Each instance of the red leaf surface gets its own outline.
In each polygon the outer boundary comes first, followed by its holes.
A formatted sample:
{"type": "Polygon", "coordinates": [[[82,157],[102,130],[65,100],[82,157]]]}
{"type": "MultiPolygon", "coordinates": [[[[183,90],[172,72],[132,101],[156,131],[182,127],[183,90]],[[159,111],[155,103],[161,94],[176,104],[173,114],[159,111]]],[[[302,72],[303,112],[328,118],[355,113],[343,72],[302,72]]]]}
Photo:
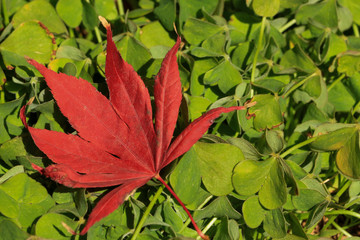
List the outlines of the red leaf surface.
{"type": "Polygon", "coordinates": [[[143,149],[142,153],[146,162],[155,170],[152,151],[155,137],[152,118],[152,111],[150,97],[147,89],[144,83],[139,76],[134,70],[132,66],[125,62],[121,57],[112,39],[112,33],[110,25],[106,25],[107,33],[107,53],[105,70],[106,78],[110,94],[110,101],[123,121],[128,124],[131,134],[142,140],[137,145],[143,149]]]}
{"type": "Polygon", "coordinates": [[[29,131],[35,143],[55,164],[43,168],[32,164],[34,169],[56,181],[69,187],[80,188],[87,188],[117,186],[99,201],[89,217],[86,226],[82,229],[81,234],[85,234],[92,225],[115,210],[126,198],[133,191],[154,177],[164,184],[185,209],[193,223],[196,230],[203,239],[208,239],[198,227],[188,211],[177,196],[159,175],[161,169],[186,152],[196,143],[220,114],[236,110],[243,110],[250,106],[223,108],[218,108],[211,110],[190,124],[170,145],[178,116],[182,95],[176,54],[181,42],[180,37],[164,59],[160,70],[155,79],[154,93],[156,109],[154,130],[151,105],[149,93],[141,79],[131,66],[122,59],[113,41],[110,26],[105,19],[100,18],[107,31],[107,42],[106,77],[110,94],[110,100],[100,93],[87,81],[52,71],[33,60],[27,60],[30,64],[34,65],[44,77],[61,111],[68,119],[73,128],[77,130],[77,135],[69,134],[30,127],[26,124],[25,106],[21,109],[20,116],[24,124],[29,131]]]}
{"type": "Polygon", "coordinates": [[[171,141],[177,120],[182,97],[180,77],[177,63],[176,54],[181,41],[179,36],[176,43],[167,54],[162,64],[159,72],[155,79],[154,94],[156,106],[155,124],[156,140],[156,148],[155,161],[156,169],[159,169],[163,156],[171,141]]]}

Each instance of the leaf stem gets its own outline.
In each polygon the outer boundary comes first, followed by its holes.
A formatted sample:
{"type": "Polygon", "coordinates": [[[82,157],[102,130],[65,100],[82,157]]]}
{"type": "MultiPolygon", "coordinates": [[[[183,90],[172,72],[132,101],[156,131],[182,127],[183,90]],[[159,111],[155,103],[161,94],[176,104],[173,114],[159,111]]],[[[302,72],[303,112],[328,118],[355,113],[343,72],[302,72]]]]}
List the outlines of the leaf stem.
{"type": "Polygon", "coordinates": [[[101,35],[98,27],[96,26],[95,25],[94,32],[95,30],[95,35],[99,44],[100,42],[101,44],[102,40],[101,35]]]}
{"type": "Polygon", "coordinates": [[[197,225],[195,221],[189,211],[176,194],[166,182],[161,178],[159,174],[158,174],[154,177],[158,180],[164,185],[175,198],[183,208],[191,220],[192,223],[195,229],[200,237],[205,240],[209,240],[209,237],[204,234],[197,225]]]}
{"type": "Polygon", "coordinates": [[[359,219],[360,219],[360,213],[352,212],[354,211],[344,210],[332,210],[334,211],[325,212],[324,214],[325,216],[330,215],[347,215],[355,217],[359,219]]]}
{"type": "Polygon", "coordinates": [[[340,76],[328,86],[327,90],[328,92],[339,82],[345,77],[345,74],[343,74],[340,76]]]}
{"type": "Polygon", "coordinates": [[[321,231],[325,231],[334,221],[337,217],[338,216],[331,216],[322,228],[321,231]]]}
{"type": "Polygon", "coordinates": [[[5,26],[9,24],[9,18],[6,5],[6,1],[4,0],[2,2],[3,17],[4,19],[4,24],[5,26]]]}
{"type": "Polygon", "coordinates": [[[119,13],[120,16],[124,15],[124,9],[123,5],[122,0],[117,0],[117,2],[119,13]]]}
{"type": "MultiPolygon", "coordinates": [[[[217,219],[215,216],[207,225],[203,230],[203,233],[206,233],[212,226],[216,221],[217,219]]],[[[195,238],[198,240],[200,237],[195,238]]]]}
{"type": "Polygon", "coordinates": [[[319,73],[315,72],[314,73],[305,78],[294,85],[283,95],[284,98],[288,97],[290,94],[303,84],[308,80],[313,77],[317,75],[319,73]]]}
{"type": "Polygon", "coordinates": [[[306,145],[311,143],[317,139],[317,135],[316,137],[313,137],[306,140],[300,143],[293,146],[279,156],[282,158],[284,158],[288,155],[295,150],[296,150],[306,145]]]}
{"type": "MultiPolygon", "coordinates": [[[[265,25],[266,21],[266,17],[262,17],[262,19],[260,31],[258,42],[256,49],[252,66],[252,69],[250,83],[252,84],[255,80],[255,76],[256,70],[257,60],[259,53],[262,48],[262,41],[264,33],[265,25]]],[[[253,97],[254,93],[252,88],[251,90],[250,95],[250,97],[253,97]]]]}
{"type": "Polygon", "coordinates": [[[151,211],[157,200],[161,194],[164,188],[164,186],[160,186],[156,193],[155,194],[153,198],[147,207],[135,230],[133,235],[132,236],[131,240],[135,240],[139,234],[141,230],[142,227],[151,211]]]}
{"type": "Polygon", "coordinates": [[[340,189],[336,194],[334,197],[336,201],[338,201],[342,194],[350,187],[351,183],[351,181],[347,180],[346,182],[340,189]]]}
{"type": "Polygon", "coordinates": [[[289,28],[296,23],[296,19],[293,19],[291,20],[279,29],[279,32],[282,33],[288,29],[289,28]]]}
{"type": "Polygon", "coordinates": [[[332,223],[332,224],[335,228],[348,237],[352,237],[352,235],[346,231],[346,230],[341,227],[335,222],[332,223]]]}
{"type": "Polygon", "coordinates": [[[5,91],[2,89],[1,88],[0,95],[0,103],[5,103],[5,91]]]}
{"type": "MultiPolygon", "coordinates": [[[[198,207],[195,211],[200,209],[208,203],[213,197],[212,195],[210,196],[206,199],[205,200],[202,204],[198,206],[198,207]]],[[[185,222],[182,227],[179,231],[179,233],[180,233],[185,230],[188,225],[190,224],[191,220],[189,217],[185,222]]]]}
{"type": "Polygon", "coordinates": [[[355,37],[359,37],[360,36],[358,27],[357,26],[354,22],[352,26],[355,37]]]}

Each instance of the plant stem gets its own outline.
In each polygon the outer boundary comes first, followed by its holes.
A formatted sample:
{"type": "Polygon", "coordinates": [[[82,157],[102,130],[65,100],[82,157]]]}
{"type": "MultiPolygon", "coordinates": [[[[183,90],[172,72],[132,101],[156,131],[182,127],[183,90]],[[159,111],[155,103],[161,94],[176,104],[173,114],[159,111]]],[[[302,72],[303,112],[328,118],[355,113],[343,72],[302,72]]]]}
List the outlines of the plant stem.
{"type": "Polygon", "coordinates": [[[294,91],[308,80],[313,77],[317,75],[317,74],[315,71],[314,73],[300,81],[294,85],[285,93],[283,97],[285,98],[287,97],[294,91]]]}
{"type": "MultiPolygon", "coordinates": [[[[217,219],[215,216],[203,230],[203,233],[206,233],[212,226],[216,221],[217,219]]],[[[195,238],[198,240],[200,237],[195,238]]]]}
{"type": "Polygon", "coordinates": [[[347,215],[355,217],[360,219],[360,213],[353,212],[348,210],[332,210],[334,211],[325,212],[324,214],[325,216],[330,215],[347,215]]]}
{"type": "Polygon", "coordinates": [[[317,139],[317,135],[316,137],[313,137],[306,140],[300,143],[293,146],[279,156],[282,158],[284,158],[288,155],[295,150],[296,150],[308,144],[309,144],[317,139]]]}
{"type": "Polygon", "coordinates": [[[282,33],[288,29],[290,27],[296,23],[296,19],[293,19],[287,23],[279,29],[279,32],[282,33]]]}
{"type": "Polygon", "coordinates": [[[9,24],[9,18],[6,5],[6,0],[2,0],[2,8],[3,12],[4,24],[5,26],[9,24]]]}
{"type": "Polygon", "coordinates": [[[1,89],[0,94],[0,103],[5,103],[5,93],[4,89],[1,89]]]}
{"type": "Polygon", "coordinates": [[[101,35],[98,27],[96,26],[95,25],[94,32],[95,30],[95,35],[99,44],[100,42],[101,44],[102,40],[101,35]]]}
{"type": "Polygon", "coordinates": [[[334,221],[337,217],[338,216],[331,216],[321,230],[321,231],[325,231],[334,221]]]}
{"type": "Polygon", "coordinates": [[[343,74],[340,76],[328,86],[327,90],[328,92],[339,82],[345,77],[345,74],[343,74]]]}
{"type": "Polygon", "coordinates": [[[122,0],[117,0],[117,2],[119,13],[120,16],[124,15],[124,9],[123,5],[122,0]]]}
{"type": "Polygon", "coordinates": [[[335,222],[332,223],[332,224],[335,228],[348,237],[352,237],[352,235],[346,231],[346,230],[341,227],[335,222]]]}
{"type": "Polygon", "coordinates": [[[351,184],[351,181],[347,181],[340,189],[336,194],[334,197],[337,201],[338,201],[342,194],[348,189],[351,184]]]}
{"type": "MultiPolygon", "coordinates": [[[[252,67],[252,69],[250,83],[253,83],[255,80],[255,74],[256,70],[257,60],[259,53],[262,48],[262,41],[264,33],[265,25],[266,21],[266,17],[262,17],[262,19],[260,31],[257,47],[255,53],[253,62],[252,67]]],[[[252,88],[251,90],[250,97],[253,97],[254,93],[252,88]]]]}
{"type": "MultiPolygon", "coordinates": [[[[180,233],[185,230],[188,225],[190,224],[191,220],[189,217],[185,222],[182,227],[179,231],[179,233],[180,233]]],[[[195,211],[200,209],[204,206],[211,200],[213,196],[209,196],[206,200],[205,198],[205,201],[200,205],[199,206],[195,211]]]]}
{"type": "Polygon", "coordinates": [[[355,37],[359,37],[360,36],[358,28],[356,24],[354,22],[352,26],[355,37]]]}
{"type": "Polygon", "coordinates": [[[200,237],[205,240],[209,240],[209,237],[204,234],[197,225],[195,221],[189,211],[176,194],[171,188],[160,176],[161,175],[156,175],[155,178],[161,182],[166,187],[179,203],[183,208],[188,215],[191,220],[192,223],[195,229],[200,237]]]}
{"type": "Polygon", "coordinates": [[[133,235],[132,236],[131,240],[135,240],[139,234],[143,225],[151,211],[157,200],[161,194],[164,188],[164,186],[160,186],[156,193],[155,194],[153,198],[146,209],[142,217],[137,226],[133,235]]]}
{"type": "Polygon", "coordinates": [[[74,38],[75,36],[73,29],[69,27],[69,36],[70,38],[74,38]]]}

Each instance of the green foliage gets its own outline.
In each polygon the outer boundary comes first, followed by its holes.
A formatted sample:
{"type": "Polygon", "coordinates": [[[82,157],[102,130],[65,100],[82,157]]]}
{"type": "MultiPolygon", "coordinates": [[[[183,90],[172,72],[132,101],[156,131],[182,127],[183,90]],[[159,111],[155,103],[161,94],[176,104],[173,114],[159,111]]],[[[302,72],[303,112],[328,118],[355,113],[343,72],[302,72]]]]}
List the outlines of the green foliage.
{"type": "Polygon", "coordinates": [[[99,25],[98,15],[105,17],[112,26],[116,45],[122,56],[142,77],[152,97],[153,77],[159,69],[162,60],[176,39],[176,31],[182,38],[182,46],[177,56],[184,96],[176,134],[207,110],[221,106],[243,105],[248,101],[257,103],[246,112],[242,111],[227,114],[216,120],[209,132],[182,157],[161,172],[193,215],[199,226],[213,239],[318,239],[326,237],[355,239],[360,223],[360,146],[360,41],[359,37],[360,5],[359,0],[276,0],[229,0],[225,1],[179,0],[143,0],[137,1],[89,0],[34,0],[3,0],[1,5],[0,66],[0,239],[131,239],[136,229],[141,228],[137,239],[184,239],[197,237],[185,212],[169,194],[152,181],[139,189],[118,209],[94,225],[85,236],[72,236],[71,231],[79,232],[91,209],[107,189],[72,189],[57,185],[34,171],[30,162],[46,167],[50,162],[35,146],[19,118],[20,108],[32,98],[27,114],[29,124],[34,127],[75,134],[53,99],[40,74],[26,62],[25,56],[46,64],[51,70],[86,79],[107,97],[108,92],[104,75],[106,37],[105,29],[99,25]],[[146,211],[150,213],[141,221],[146,211]]]}

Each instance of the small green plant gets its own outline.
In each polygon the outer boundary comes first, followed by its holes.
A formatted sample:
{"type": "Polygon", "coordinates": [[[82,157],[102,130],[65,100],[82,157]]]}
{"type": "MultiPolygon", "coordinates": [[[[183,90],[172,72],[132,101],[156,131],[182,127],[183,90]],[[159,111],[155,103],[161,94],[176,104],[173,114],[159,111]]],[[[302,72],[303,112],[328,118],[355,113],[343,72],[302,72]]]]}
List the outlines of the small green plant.
{"type": "MultiPolygon", "coordinates": [[[[174,139],[203,113],[215,108],[249,105],[248,111],[228,112],[215,120],[208,131],[189,151],[166,166],[157,167],[164,183],[170,185],[190,212],[200,230],[212,239],[306,239],[353,237],[358,240],[360,220],[360,124],[360,41],[358,28],[360,24],[360,4],[358,0],[322,0],[318,1],[296,0],[226,0],[191,1],[155,0],[125,1],[102,0],[14,1],[3,0],[1,5],[0,64],[0,232],[4,239],[27,239],[31,236],[53,239],[178,239],[197,238],[198,235],[185,211],[166,189],[152,175],[113,212],[94,224],[84,236],[72,235],[73,231],[80,233],[94,207],[111,188],[70,188],[46,178],[33,169],[35,165],[46,169],[54,158],[38,149],[20,118],[20,108],[32,99],[26,110],[26,121],[32,129],[43,129],[81,136],[74,124],[63,116],[61,103],[56,102],[40,72],[26,61],[25,56],[45,65],[53,71],[84,79],[103,95],[111,97],[115,94],[108,90],[105,78],[106,29],[99,24],[98,15],[104,16],[111,24],[114,34],[113,41],[126,62],[133,66],[150,92],[151,103],[155,109],[157,99],[154,77],[161,68],[161,64],[167,53],[175,44],[178,34],[182,39],[177,57],[183,97],[175,126],[174,139]]],[[[56,79],[57,84],[77,97],[84,93],[80,89],[73,89],[64,77],[56,79]]],[[[52,143],[52,149],[65,149],[62,142],[52,143]]],[[[90,150],[78,149],[88,154],[90,150]]],[[[76,102],[67,102],[71,107],[76,102]]]]}

